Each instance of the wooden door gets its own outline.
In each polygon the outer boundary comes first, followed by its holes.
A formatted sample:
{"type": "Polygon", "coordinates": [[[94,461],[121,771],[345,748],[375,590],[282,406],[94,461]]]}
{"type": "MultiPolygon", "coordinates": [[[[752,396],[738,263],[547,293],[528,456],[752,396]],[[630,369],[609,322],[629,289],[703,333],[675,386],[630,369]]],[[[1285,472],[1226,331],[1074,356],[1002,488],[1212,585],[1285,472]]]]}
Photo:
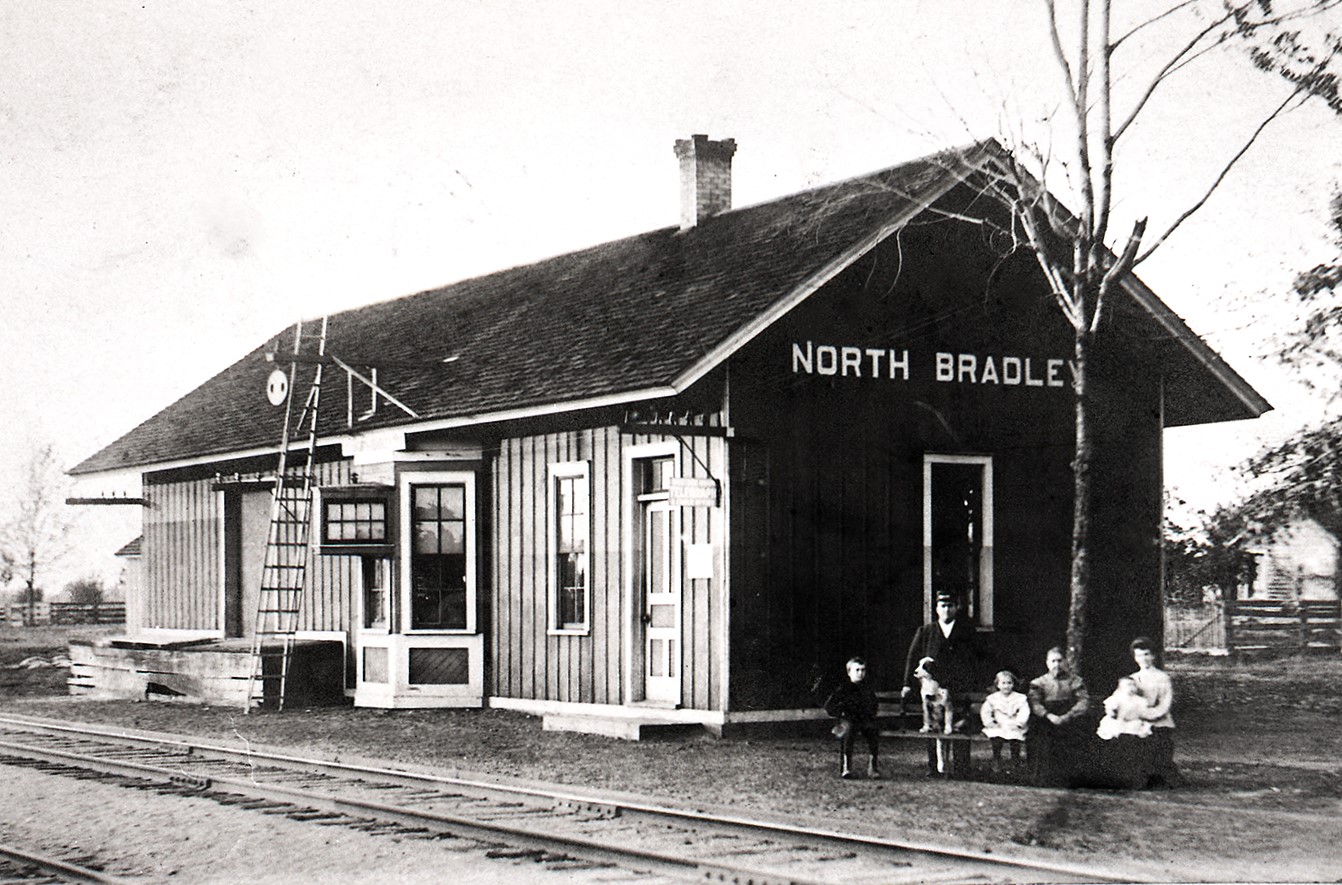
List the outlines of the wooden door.
{"type": "Polygon", "coordinates": [[[680,677],[682,652],[680,639],[681,611],[681,595],[679,586],[675,583],[676,571],[672,566],[675,549],[673,526],[674,509],[665,501],[651,501],[643,504],[643,600],[645,700],[651,703],[676,705],[680,703],[680,677]]]}

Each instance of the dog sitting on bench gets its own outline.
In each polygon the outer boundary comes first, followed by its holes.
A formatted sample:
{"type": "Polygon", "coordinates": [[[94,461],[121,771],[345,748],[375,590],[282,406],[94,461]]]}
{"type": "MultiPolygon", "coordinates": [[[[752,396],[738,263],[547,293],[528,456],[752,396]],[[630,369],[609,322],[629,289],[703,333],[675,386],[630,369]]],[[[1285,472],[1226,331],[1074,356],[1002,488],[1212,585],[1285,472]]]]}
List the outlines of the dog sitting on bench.
{"type": "Polygon", "coordinates": [[[955,725],[954,710],[949,690],[942,686],[937,678],[935,661],[929,657],[922,657],[913,673],[919,680],[923,722],[920,732],[929,733],[938,730],[946,734],[953,733],[955,725]]]}

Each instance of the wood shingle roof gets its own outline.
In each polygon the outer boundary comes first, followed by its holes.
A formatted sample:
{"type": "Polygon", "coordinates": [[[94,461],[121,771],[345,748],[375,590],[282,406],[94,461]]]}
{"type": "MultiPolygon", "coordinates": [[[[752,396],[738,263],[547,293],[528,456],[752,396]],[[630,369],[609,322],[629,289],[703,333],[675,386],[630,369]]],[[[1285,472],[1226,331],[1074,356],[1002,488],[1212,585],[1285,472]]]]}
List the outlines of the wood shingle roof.
{"type": "MultiPolygon", "coordinates": [[[[538,409],[561,410],[602,402],[629,401],[678,392],[730,353],[731,345],[779,308],[794,303],[953,187],[959,178],[952,165],[985,146],[978,145],[914,161],[866,176],[713,216],[686,230],[670,227],[330,316],[327,350],[353,366],[380,366],[378,383],[419,415],[418,420],[387,404],[358,430],[399,425],[470,423],[538,409]]],[[[265,379],[276,365],[266,360],[271,340],[72,469],[77,474],[217,458],[230,453],[274,449],[279,439],[283,410],[271,406],[264,395],[265,379]]],[[[324,409],[322,436],[348,435],[344,405],[324,409]]]]}

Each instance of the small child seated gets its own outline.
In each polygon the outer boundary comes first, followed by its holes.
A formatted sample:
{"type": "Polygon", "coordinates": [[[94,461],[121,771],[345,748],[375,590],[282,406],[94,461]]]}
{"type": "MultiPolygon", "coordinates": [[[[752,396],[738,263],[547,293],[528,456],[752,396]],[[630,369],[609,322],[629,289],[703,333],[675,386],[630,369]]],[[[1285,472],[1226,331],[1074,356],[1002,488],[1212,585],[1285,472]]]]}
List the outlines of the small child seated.
{"type": "Polygon", "coordinates": [[[1141,716],[1148,705],[1135,681],[1129,677],[1121,677],[1118,682],[1115,692],[1104,700],[1105,717],[1101,720],[1097,729],[1097,735],[1104,740],[1110,740],[1121,735],[1131,735],[1144,738],[1152,735],[1152,724],[1141,716]]]}
{"type": "Polygon", "coordinates": [[[1029,702],[1025,694],[1015,691],[1016,677],[1008,670],[997,672],[994,682],[995,691],[986,698],[980,710],[983,734],[989,737],[993,755],[992,766],[994,771],[1000,771],[1002,764],[1002,752],[1004,745],[1009,746],[1012,764],[1018,763],[1028,727],[1030,712],[1029,702]]]}
{"type": "Polygon", "coordinates": [[[866,741],[869,753],[868,777],[875,779],[881,778],[878,762],[879,750],[878,744],[879,730],[876,722],[879,703],[874,691],[865,683],[867,665],[861,657],[853,657],[846,664],[847,681],[834,690],[826,701],[824,707],[828,715],[839,720],[831,732],[839,739],[841,760],[841,777],[847,779],[854,777],[851,766],[853,748],[859,733],[866,741]]]}

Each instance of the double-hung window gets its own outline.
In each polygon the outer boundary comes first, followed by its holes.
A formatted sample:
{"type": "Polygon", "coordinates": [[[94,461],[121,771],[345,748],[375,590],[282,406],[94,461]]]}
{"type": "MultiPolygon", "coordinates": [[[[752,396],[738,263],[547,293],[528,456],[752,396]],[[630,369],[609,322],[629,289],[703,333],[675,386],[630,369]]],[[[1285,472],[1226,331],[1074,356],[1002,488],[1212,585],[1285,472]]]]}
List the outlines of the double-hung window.
{"type": "Polygon", "coordinates": [[[585,461],[554,464],[549,465],[549,554],[547,566],[549,573],[551,631],[563,633],[586,633],[590,627],[590,550],[591,504],[589,464],[585,461]]]}
{"type": "Polygon", "coordinates": [[[404,475],[407,530],[403,542],[405,550],[404,568],[408,569],[407,598],[408,629],[412,631],[468,631],[474,629],[474,520],[473,516],[474,498],[473,477],[465,474],[424,474],[404,475]]]}

